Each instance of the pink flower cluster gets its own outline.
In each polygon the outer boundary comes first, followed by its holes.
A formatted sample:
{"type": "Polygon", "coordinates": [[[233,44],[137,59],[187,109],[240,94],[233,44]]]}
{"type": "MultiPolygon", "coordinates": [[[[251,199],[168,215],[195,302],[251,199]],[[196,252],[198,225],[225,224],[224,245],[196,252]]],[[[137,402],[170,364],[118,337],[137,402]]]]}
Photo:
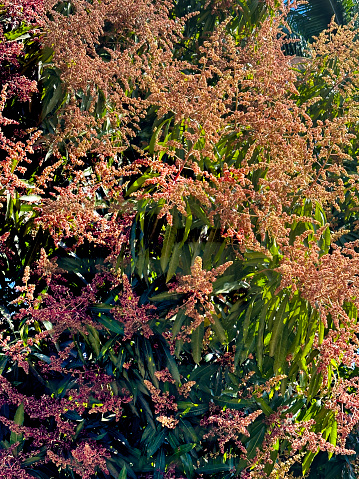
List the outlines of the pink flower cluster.
{"type": "Polygon", "coordinates": [[[186,339],[206,318],[210,323],[214,322],[212,316],[215,312],[214,307],[211,301],[211,297],[213,290],[213,284],[217,277],[223,274],[226,269],[233,263],[229,261],[209,271],[202,269],[202,258],[198,255],[194,260],[191,270],[191,275],[186,275],[178,278],[178,283],[171,286],[169,291],[184,295],[185,299],[183,305],[179,306],[169,313],[169,317],[175,315],[180,309],[184,311],[187,316],[193,320],[189,326],[182,327],[182,332],[177,335],[175,339],[186,339]]]}
{"type": "Polygon", "coordinates": [[[246,455],[246,450],[243,444],[239,438],[241,435],[250,436],[247,427],[254,422],[257,417],[262,414],[261,409],[247,415],[246,415],[241,411],[228,408],[224,410],[221,409],[212,405],[211,407],[209,416],[201,420],[201,425],[210,428],[210,431],[203,436],[204,439],[214,437],[218,440],[220,451],[223,455],[225,452],[225,448],[227,444],[233,441],[242,454],[246,455]]]}
{"type": "Polygon", "coordinates": [[[122,276],[123,291],[118,300],[119,305],[114,307],[111,311],[116,320],[124,324],[124,340],[131,339],[135,333],[141,331],[145,338],[149,338],[153,333],[148,323],[152,318],[152,314],[155,308],[153,305],[139,305],[139,299],[133,291],[126,275],[122,276]]]}
{"type": "Polygon", "coordinates": [[[144,380],[144,383],[150,392],[152,401],[153,401],[155,409],[155,413],[157,414],[156,420],[161,423],[163,427],[166,427],[170,429],[174,429],[178,423],[180,421],[174,417],[174,413],[177,412],[178,408],[177,404],[174,401],[175,397],[170,395],[168,391],[162,392],[158,389],[148,380],[144,380]]]}

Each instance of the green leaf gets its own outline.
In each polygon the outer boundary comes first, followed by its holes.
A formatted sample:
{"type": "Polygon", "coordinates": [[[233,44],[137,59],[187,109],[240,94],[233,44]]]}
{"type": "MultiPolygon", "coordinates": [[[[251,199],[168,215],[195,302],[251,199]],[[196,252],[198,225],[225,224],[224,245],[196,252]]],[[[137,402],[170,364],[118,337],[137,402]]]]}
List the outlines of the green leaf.
{"type": "Polygon", "coordinates": [[[203,321],[192,333],[191,338],[192,356],[196,364],[199,364],[201,360],[201,356],[203,347],[204,327],[203,321]]]}
{"type": "Polygon", "coordinates": [[[175,316],[172,324],[171,331],[173,336],[176,336],[180,331],[183,323],[187,317],[184,309],[180,309],[175,316]]]}
{"type": "Polygon", "coordinates": [[[0,374],[2,374],[5,368],[9,358],[8,356],[5,356],[1,358],[0,363],[0,374]]]}
{"type": "Polygon", "coordinates": [[[213,292],[216,294],[228,293],[234,290],[238,290],[240,287],[244,286],[244,282],[238,282],[238,280],[235,280],[235,276],[232,274],[233,275],[229,275],[223,276],[217,279],[213,284],[213,292]]]}
{"type": "Polygon", "coordinates": [[[176,239],[178,222],[177,218],[177,214],[173,214],[173,225],[167,225],[166,229],[162,248],[160,262],[163,273],[165,271],[169,262],[173,247],[176,239]]]}
{"type": "Polygon", "coordinates": [[[182,243],[176,243],[173,250],[171,258],[169,263],[168,270],[166,278],[166,283],[170,281],[170,280],[176,272],[177,268],[179,264],[180,253],[182,248],[182,243]]]}
{"type": "MultiPolygon", "coordinates": [[[[41,471],[33,469],[31,469],[31,475],[35,477],[35,478],[44,479],[50,479],[48,475],[41,471]]],[[[22,462],[25,463],[25,462],[26,461],[22,462]]]]}
{"type": "Polygon", "coordinates": [[[264,334],[266,323],[266,317],[268,309],[270,303],[268,301],[263,308],[259,317],[259,324],[257,336],[256,353],[256,357],[259,370],[262,371],[263,363],[264,338],[264,334]]]}
{"type": "Polygon", "coordinates": [[[31,202],[29,203],[41,201],[41,196],[35,195],[22,195],[24,196],[20,196],[20,200],[27,202],[31,202]]]}
{"type": "Polygon", "coordinates": [[[165,454],[163,448],[161,448],[156,458],[154,471],[153,475],[153,479],[163,479],[165,469],[166,461],[165,454]]]}
{"type": "Polygon", "coordinates": [[[141,350],[144,352],[143,357],[145,362],[152,381],[155,386],[158,387],[158,381],[155,375],[156,369],[155,361],[152,353],[152,349],[150,344],[147,340],[142,343],[141,350]]]}
{"type": "Polygon", "coordinates": [[[186,212],[187,214],[185,224],[185,229],[184,233],[181,243],[182,247],[183,246],[188,237],[191,227],[193,218],[191,209],[188,201],[187,200],[186,207],[186,212]]]}
{"type": "Polygon", "coordinates": [[[125,465],[123,465],[123,466],[120,473],[118,477],[118,479],[127,479],[127,469],[125,465]]]}
{"type": "Polygon", "coordinates": [[[105,356],[108,351],[110,351],[110,354],[111,352],[114,358],[113,351],[111,348],[112,346],[115,342],[116,341],[116,337],[112,337],[114,338],[109,339],[103,346],[100,351],[99,358],[99,359],[105,356]]]}
{"type": "Polygon", "coordinates": [[[22,402],[18,407],[14,417],[14,420],[15,424],[20,425],[22,425],[24,420],[24,405],[22,402]]]}
{"type": "Polygon", "coordinates": [[[194,443],[189,443],[180,446],[177,448],[176,449],[172,457],[175,458],[177,458],[184,454],[189,452],[194,448],[196,444],[194,443]]]}
{"type": "Polygon", "coordinates": [[[23,23],[20,26],[5,33],[4,36],[5,37],[7,41],[6,43],[11,43],[15,41],[19,42],[20,40],[24,40],[30,37],[29,31],[30,31],[32,27],[23,23]]]}
{"type": "Polygon", "coordinates": [[[212,323],[211,328],[213,329],[217,336],[220,342],[223,344],[227,342],[227,338],[226,333],[222,325],[220,320],[216,314],[213,314],[212,317],[214,322],[212,323]]]}
{"type": "Polygon", "coordinates": [[[286,318],[285,311],[287,304],[288,300],[287,296],[284,296],[276,313],[275,314],[274,325],[273,327],[269,345],[269,353],[272,357],[275,355],[278,343],[282,334],[284,326],[284,322],[286,318]]]}
{"type": "Polygon", "coordinates": [[[233,399],[221,397],[213,397],[213,401],[216,405],[227,408],[232,409],[239,410],[250,407],[256,404],[254,400],[234,399],[233,399]]]}
{"type": "Polygon", "coordinates": [[[149,298],[152,301],[157,301],[172,300],[176,300],[180,298],[181,296],[180,294],[174,293],[167,291],[166,292],[160,293],[156,295],[149,298]]]}
{"type": "Polygon", "coordinates": [[[306,403],[306,399],[304,398],[300,398],[296,400],[294,404],[290,407],[285,412],[286,415],[290,414],[295,415],[306,403]]]}
{"type": "Polygon", "coordinates": [[[255,435],[250,437],[249,441],[246,444],[247,455],[248,459],[252,459],[256,454],[257,452],[257,448],[260,448],[263,442],[266,430],[266,428],[264,424],[262,424],[259,429],[259,430],[255,435]]]}
{"type": "Polygon", "coordinates": [[[164,441],[166,436],[166,430],[162,429],[155,437],[153,440],[152,438],[150,443],[147,447],[147,456],[148,458],[153,456],[159,448],[160,448],[164,441]]]}
{"type": "Polygon", "coordinates": [[[87,337],[90,344],[97,358],[98,355],[99,357],[100,349],[100,345],[101,345],[99,337],[99,332],[93,327],[89,325],[87,325],[88,334],[87,337]]]}
{"type": "MultiPolygon", "coordinates": [[[[329,461],[325,466],[324,472],[325,476],[324,475],[325,479],[337,479],[343,477],[342,475],[343,471],[343,463],[341,462],[337,462],[329,461]]],[[[350,476],[345,476],[349,479],[350,476]]]]}
{"type": "Polygon", "coordinates": [[[315,211],[315,218],[320,224],[320,226],[324,226],[327,222],[326,216],[324,211],[321,205],[317,202],[316,204],[315,211]]]}
{"type": "Polygon", "coordinates": [[[192,441],[195,443],[199,443],[199,439],[194,428],[192,426],[190,422],[185,420],[181,418],[179,422],[179,424],[182,430],[184,435],[185,441],[189,443],[192,441]]]}
{"type": "Polygon", "coordinates": [[[31,204],[21,204],[20,209],[21,212],[27,212],[34,211],[34,206],[31,204]]]}
{"type": "Polygon", "coordinates": [[[188,203],[191,209],[192,213],[193,214],[205,225],[209,226],[210,222],[204,211],[203,207],[192,199],[193,198],[188,198],[188,203]]]}
{"type": "Polygon", "coordinates": [[[34,463],[44,459],[44,454],[42,455],[32,456],[27,458],[23,461],[22,462],[22,467],[26,466],[30,466],[30,465],[34,464],[34,463]]]}
{"type": "Polygon", "coordinates": [[[194,471],[193,458],[189,453],[186,453],[182,455],[181,454],[180,459],[184,468],[185,475],[186,475],[188,479],[192,479],[194,475],[194,471]]]}
{"type": "Polygon", "coordinates": [[[75,441],[82,430],[84,428],[85,424],[85,420],[82,420],[77,426],[75,432],[75,433],[72,440],[75,441]]]}
{"type": "MultiPolygon", "coordinates": [[[[184,412],[181,417],[188,417],[201,416],[205,414],[208,410],[210,405],[206,404],[192,404],[194,405],[190,408],[186,407],[184,412]]],[[[180,408],[181,401],[178,402],[178,407],[180,408]]]]}
{"type": "Polygon", "coordinates": [[[97,312],[110,312],[114,307],[113,305],[105,303],[99,303],[101,304],[97,304],[90,307],[91,310],[97,312]]]}
{"type": "Polygon", "coordinates": [[[139,189],[147,179],[154,177],[156,175],[143,174],[145,175],[143,175],[131,184],[131,186],[127,189],[126,194],[127,195],[131,195],[131,194],[139,189]]]}
{"type": "Polygon", "coordinates": [[[249,304],[246,312],[242,328],[242,339],[243,343],[245,343],[248,335],[249,326],[251,321],[251,315],[254,302],[254,300],[252,300],[249,304]]]}
{"type": "Polygon", "coordinates": [[[228,464],[219,464],[213,463],[197,469],[198,474],[216,474],[229,471],[232,467],[228,464]]]}
{"type": "Polygon", "coordinates": [[[53,84],[53,89],[50,93],[49,89],[43,101],[43,105],[42,118],[44,118],[55,109],[55,110],[59,107],[62,102],[64,98],[64,93],[61,86],[60,82],[54,85],[53,84]]]}
{"type": "MultiPolygon", "coordinates": [[[[113,332],[119,334],[123,335],[124,331],[124,326],[116,320],[108,317],[104,315],[102,315],[96,318],[98,322],[102,324],[104,327],[113,332]]],[[[110,308],[113,309],[113,308],[114,307],[110,308]]]]}
{"type": "MultiPolygon", "coordinates": [[[[15,414],[14,419],[14,423],[20,426],[23,425],[24,419],[24,405],[22,402],[18,407],[15,414]]],[[[11,432],[10,439],[10,444],[13,444],[17,442],[21,442],[23,437],[23,434],[18,434],[14,432],[11,432]]]]}
{"type": "Polygon", "coordinates": [[[173,378],[176,382],[178,384],[180,383],[181,379],[177,363],[174,358],[171,354],[167,347],[164,350],[167,360],[167,366],[173,378]]]}
{"type": "Polygon", "coordinates": [[[319,243],[321,248],[324,253],[328,253],[329,249],[331,245],[331,235],[329,227],[327,227],[324,231],[322,236],[322,240],[319,243]]]}
{"type": "Polygon", "coordinates": [[[148,147],[147,148],[151,155],[152,154],[155,152],[155,146],[159,136],[162,131],[163,128],[166,124],[171,122],[172,120],[172,118],[168,118],[162,122],[156,129],[152,136],[148,147]]]}
{"type": "Polygon", "coordinates": [[[303,477],[308,472],[313,460],[317,453],[314,453],[310,451],[308,451],[305,456],[302,465],[302,471],[303,477]]]}
{"type": "Polygon", "coordinates": [[[274,413],[273,409],[267,404],[263,398],[256,398],[257,403],[258,403],[266,416],[268,416],[274,413]]]}
{"type": "MultiPolygon", "coordinates": [[[[333,420],[329,438],[329,442],[335,446],[336,446],[337,442],[337,426],[338,424],[336,420],[333,420]]],[[[332,451],[328,453],[328,457],[330,460],[333,455],[332,451]]]]}
{"type": "Polygon", "coordinates": [[[119,473],[117,468],[111,463],[109,459],[106,460],[107,466],[107,467],[111,475],[114,479],[118,479],[119,477],[119,473]]]}
{"type": "Polygon", "coordinates": [[[41,353],[32,353],[32,355],[36,357],[42,361],[48,364],[52,363],[51,362],[51,359],[49,358],[50,357],[41,353]]]}
{"type": "Polygon", "coordinates": [[[283,369],[286,364],[287,350],[289,332],[286,323],[279,337],[276,350],[274,356],[274,361],[273,370],[276,375],[280,373],[284,372],[283,369]]]}

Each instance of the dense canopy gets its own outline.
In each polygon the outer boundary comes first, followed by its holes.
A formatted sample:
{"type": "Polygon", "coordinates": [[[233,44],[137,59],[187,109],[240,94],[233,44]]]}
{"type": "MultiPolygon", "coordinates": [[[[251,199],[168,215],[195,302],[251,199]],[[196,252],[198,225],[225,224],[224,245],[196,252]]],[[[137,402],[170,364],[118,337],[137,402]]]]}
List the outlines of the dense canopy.
{"type": "Polygon", "coordinates": [[[293,4],[272,1],[206,0],[3,0],[0,11],[0,151],[0,328],[0,476],[9,479],[180,479],[341,478],[354,479],[359,474],[359,321],[359,169],[359,41],[354,21],[338,26],[333,19],[327,29],[306,43],[299,56],[294,44],[293,4]]]}

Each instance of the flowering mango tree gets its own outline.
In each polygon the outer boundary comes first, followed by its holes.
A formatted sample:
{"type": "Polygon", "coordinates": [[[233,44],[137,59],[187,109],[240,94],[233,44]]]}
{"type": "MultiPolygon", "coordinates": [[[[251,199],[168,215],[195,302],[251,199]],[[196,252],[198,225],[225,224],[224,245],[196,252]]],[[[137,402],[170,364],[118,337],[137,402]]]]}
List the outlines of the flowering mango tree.
{"type": "Polygon", "coordinates": [[[0,476],[8,479],[111,478],[119,479],[278,478],[356,478],[358,473],[359,375],[358,338],[359,278],[358,191],[359,41],[353,24],[339,27],[333,23],[316,39],[300,63],[286,54],[284,30],[288,10],[296,6],[269,2],[226,0],[100,0],[5,0],[1,6],[0,227],[1,292],[0,377],[0,476]]]}

